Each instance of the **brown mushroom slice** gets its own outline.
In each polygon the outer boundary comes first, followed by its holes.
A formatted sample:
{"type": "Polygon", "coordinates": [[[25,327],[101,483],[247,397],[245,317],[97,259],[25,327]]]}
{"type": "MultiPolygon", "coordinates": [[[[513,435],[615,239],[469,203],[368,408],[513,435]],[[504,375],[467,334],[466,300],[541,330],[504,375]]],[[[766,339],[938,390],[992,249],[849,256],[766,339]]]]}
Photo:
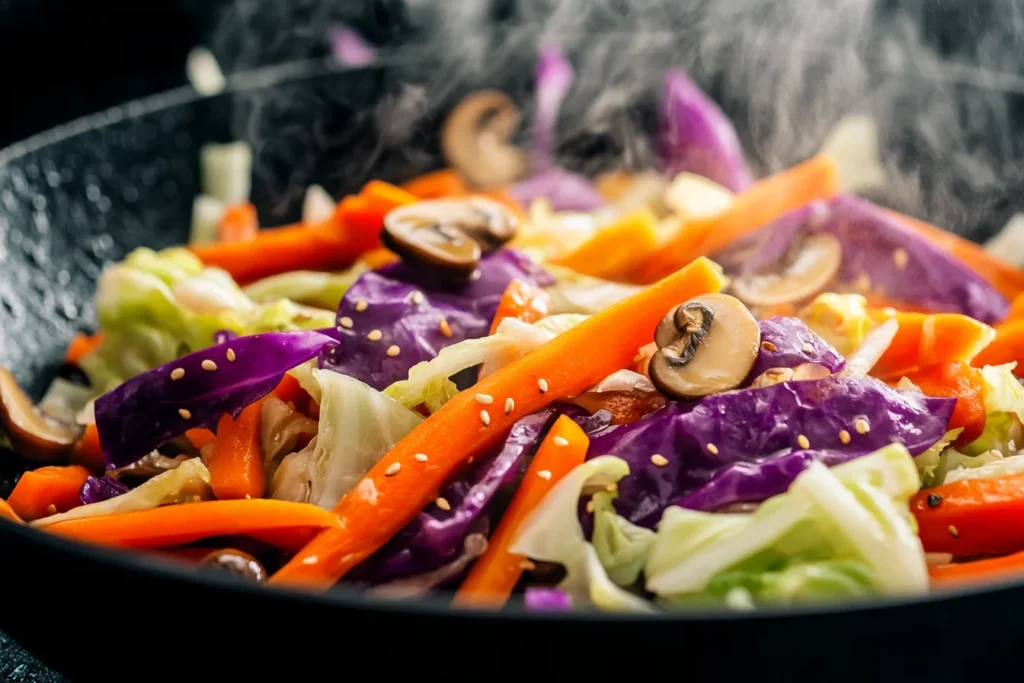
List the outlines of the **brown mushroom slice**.
{"type": "Polygon", "coordinates": [[[520,119],[519,112],[511,98],[501,91],[485,90],[470,95],[463,99],[448,116],[441,130],[441,150],[448,163],[456,169],[471,186],[482,187],[509,184],[523,177],[527,169],[527,159],[524,152],[509,142],[518,127],[520,119]]]}
{"type": "Polygon", "coordinates": [[[479,218],[466,202],[454,200],[436,200],[420,202],[392,210],[385,216],[382,243],[405,260],[418,263],[443,273],[455,276],[469,276],[476,268],[482,254],[480,243],[468,235],[459,226],[460,222],[479,218]]]}
{"type": "Polygon", "coordinates": [[[842,258],[842,248],[840,243],[833,235],[817,234],[809,237],[800,244],[799,251],[780,274],[750,274],[737,277],[732,284],[732,291],[741,301],[754,306],[772,306],[804,300],[816,295],[828,285],[839,271],[842,258]]]}
{"type": "Polygon", "coordinates": [[[246,580],[262,583],[267,580],[268,574],[265,568],[256,558],[238,549],[228,548],[211,552],[200,561],[200,566],[219,570],[246,580]]]}
{"type": "Polygon", "coordinates": [[[77,425],[67,425],[45,416],[37,410],[31,400],[22,390],[11,373],[4,368],[0,368],[0,420],[16,451],[23,456],[38,462],[54,462],[62,460],[79,437],[80,429],[77,425]]]}
{"type": "Polygon", "coordinates": [[[655,335],[655,341],[659,348],[651,359],[649,367],[650,378],[658,390],[670,398],[679,399],[693,399],[735,388],[748,376],[757,356],[760,339],[760,332],[757,321],[747,308],[737,298],[724,294],[709,294],[691,300],[670,311],[658,326],[655,335]]]}

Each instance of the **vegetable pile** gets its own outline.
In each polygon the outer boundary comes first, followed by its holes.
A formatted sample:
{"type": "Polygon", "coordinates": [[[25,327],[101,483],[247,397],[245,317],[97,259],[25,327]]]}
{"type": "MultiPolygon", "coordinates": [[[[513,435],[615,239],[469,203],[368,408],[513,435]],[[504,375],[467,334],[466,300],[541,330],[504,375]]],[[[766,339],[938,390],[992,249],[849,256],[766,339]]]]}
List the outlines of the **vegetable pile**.
{"type": "MultiPolygon", "coordinates": [[[[656,168],[587,178],[557,164],[554,144],[561,104],[573,87],[572,64],[550,43],[539,52],[530,149],[512,144],[522,121],[513,100],[497,90],[474,93],[457,105],[441,129],[446,167],[395,185],[377,179],[336,202],[321,186],[310,187],[297,225],[264,229],[249,198],[251,151],[242,143],[207,146],[189,245],[157,252],[140,248],[102,273],[97,292],[98,329],[72,340],[65,361],[82,369],[86,384],[57,380],[37,405],[0,369],[0,426],[28,467],[0,504],[0,518],[75,540],[161,556],[198,571],[221,571],[244,581],[326,590],[339,584],[396,599],[449,590],[456,606],[560,611],[593,609],[647,612],[711,605],[743,611],[766,605],[907,595],[1024,573],[1024,455],[1018,447],[1024,437],[1024,273],[950,234],[854,196],[840,184],[840,160],[821,155],[772,176],[757,178],[725,113],[679,69],[665,74],[655,136],[656,168]]],[[[375,52],[347,28],[333,37],[337,58],[351,64],[372,62],[375,52]]]]}

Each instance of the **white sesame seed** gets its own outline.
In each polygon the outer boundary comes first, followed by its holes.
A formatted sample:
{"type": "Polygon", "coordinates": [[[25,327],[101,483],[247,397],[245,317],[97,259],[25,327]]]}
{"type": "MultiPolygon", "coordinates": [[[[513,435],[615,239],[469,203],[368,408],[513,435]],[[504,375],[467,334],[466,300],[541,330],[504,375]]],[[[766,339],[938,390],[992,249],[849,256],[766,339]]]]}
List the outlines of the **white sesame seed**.
{"type": "Polygon", "coordinates": [[[712,443],[708,443],[706,447],[707,451],[712,454],[717,455],[719,454],[719,450],[716,445],[712,443]]]}
{"type": "Polygon", "coordinates": [[[494,400],[491,395],[479,393],[475,395],[475,401],[482,405],[491,405],[494,400]]]}
{"type": "Polygon", "coordinates": [[[355,312],[364,312],[368,307],[368,302],[364,299],[359,299],[355,305],[355,312]]]}
{"type": "Polygon", "coordinates": [[[234,350],[229,348],[226,352],[226,357],[229,362],[234,362],[237,358],[236,354],[234,350]]]}
{"type": "Polygon", "coordinates": [[[548,470],[541,470],[537,473],[539,477],[545,480],[550,480],[553,474],[548,470]]]}
{"type": "Polygon", "coordinates": [[[170,374],[170,378],[175,381],[183,378],[185,374],[185,370],[181,368],[175,368],[170,374]]]}
{"type": "Polygon", "coordinates": [[[504,409],[505,414],[508,415],[514,410],[515,404],[514,400],[510,397],[506,399],[504,409]]]}
{"type": "Polygon", "coordinates": [[[382,333],[379,329],[375,329],[370,331],[367,335],[367,339],[371,341],[379,341],[382,337],[382,333]]]}
{"type": "Polygon", "coordinates": [[[838,435],[841,443],[845,444],[849,444],[851,440],[851,436],[849,432],[845,429],[840,431],[838,435]]]}
{"type": "Polygon", "coordinates": [[[809,448],[810,444],[808,439],[805,435],[801,434],[797,438],[798,445],[805,450],[809,448]]]}
{"type": "Polygon", "coordinates": [[[650,459],[655,466],[662,467],[666,466],[670,461],[664,456],[660,454],[653,454],[650,459]]]}
{"type": "Polygon", "coordinates": [[[901,270],[905,269],[909,261],[908,253],[903,248],[898,248],[893,251],[892,256],[894,262],[898,269],[901,270]]]}
{"type": "Polygon", "coordinates": [[[813,345],[808,342],[802,345],[802,349],[804,353],[811,354],[814,350],[813,345]]]}
{"type": "Polygon", "coordinates": [[[450,511],[451,509],[450,503],[443,497],[438,497],[435,501],[436,506],[444,511],[450,511]]]}
{"type": "Polygon", "coordinates": [[[210,371],[216,371],[217,367],[216,363],[212,360],[207,359],[202,362],[201,366],[203,370],[210,371]]]}
{"type": "Polygon", "coordinates": [[[392,345],[387,348],[386,355],[390,357],[397,357],[400,353],[400,347],[396,345],[392,345]]]}
{"type": "Polygon", "coordinates": [[[413,292],[412,297],[412,302],[417,305],[423,304],[425,300],[425,296],[422,292],[417,290],[417,291],[413,292]]]}
{"type": "Polygon", "coordinates": [[[482,271],[479,269],[475,269],[471,275],[471,280],[479,280],[482,276],[482,271]]]}
{"type": "Polygon", "coordinates": [[[486,426],[490,426],[491,419],[489,413],[485,410],[480,410],[480,419],[482,423],[486,426]]]}
{"type": "Polygon", "coordinates": [[[547,380],[543,378],[539,378],[537,384],[538,388],[541,393],[545,393],[548,391],[549,387],[547,380]]]}
{"type": "Polygon", "coordinates": [[[854,423],[854,427],[857,433],[864,435],[870,431],[870,426],[866,419],[858,418],[854,423]]]}
{"type": "Polygon", "coordinates": [[[385,475],[390,477],[396,475],[400,471],[401,467],[400,463],[395,462],[388,466],[388,467],[385,471],[385,475]]]}
{"type": "Polygon", "coordinates": [[[418,453],[414,455],[414,459],[419,462],[427,462],[428,458],[426,454],[422,453],[418,453]]]}
{"type": "Polygon", "coordinates": [[[553,443],[557,446],[564,447],[569,445],[569,440],[561,436],[555,436],[553,439],[553,443]]]}
{"type": "Polygon", "coordinates": [[[343,316],[345,317],[340,318],[339,322],[340,326],[347,329],[351,329],[354,324],[351,318],[347,316],[343,316]]]}
{"type": "Polygon", "coordinates": [[[183,408],[178,410],[179,415],[184,419],[187,420],[191,419],[192,415],[188,409],[183,408]]]}
{"type": "Polygon", "coordinates": [[[452,337],[453,333],[449,323],[446,318],[442,317],[439,321],[439,328],[443,335],[447,337],[452,337]]]}
{"type": "Polygon", "coordinates": [[[529,571],[536,569],[536,565],[528,559],[524,559],[519,563],[519,567],[524,570],[529,571]]]}
{"type": "Polygon", "coordinates": [[[766,351],[773,352],[777,350],[777,347],[771,342],[766,340],[761,343],[761,347],[766,351]]]}

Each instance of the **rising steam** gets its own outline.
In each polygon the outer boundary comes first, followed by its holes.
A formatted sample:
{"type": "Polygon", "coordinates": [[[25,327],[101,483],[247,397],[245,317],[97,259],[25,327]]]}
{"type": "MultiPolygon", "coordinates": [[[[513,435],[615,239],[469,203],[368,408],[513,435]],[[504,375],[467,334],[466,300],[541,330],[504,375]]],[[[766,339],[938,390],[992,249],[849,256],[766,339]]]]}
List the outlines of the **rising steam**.
{"type": "Polygon", "coordinates": [[[980,240],[997,230],[1018,207],[1012,201],[1024,181],[1024,136],[1019,135],[1024,76],[1016,73],[1024,45],[1024,11],[1016,0],[973,0],[969,4],[931,0],[473,0],[239,0],[227,10],[209,44],[226,72],[327,55],[327,32],[338,20],[360,28],[392,70],[394,86],[382,101],[367,103],[361,115],[375,122],[376,140],[357,140],[333,123],[340,103],[353,104],[353,94],[327,86],[288,98],[255,96],[240,120],[237,133],[253,142],[259,171],[276,183],[279,206],[297,203],[308,183],[321,182],[332,193],[345,186],[345,177],[369,174],[381,157],[399,157],[411,167],[428,159],[430,117],[473,88],[497,87],[522,98],[528,114],[528,91],[537,45],[550,39],[559,43],[578,71],[576,85],[565,104],[560,129],[562,162],[589,172],[620,166],[639,168],[651,163],[649,133],[664,69],[681,66],[718,101],[735,122],[750,162],[761,174],[778,170],[816,153],[838,121],[853,113],[873,118],[887,183],[876,199],[980,240]],[[953,32],[959,36],[955,45],[942,38],[953,32]]]}

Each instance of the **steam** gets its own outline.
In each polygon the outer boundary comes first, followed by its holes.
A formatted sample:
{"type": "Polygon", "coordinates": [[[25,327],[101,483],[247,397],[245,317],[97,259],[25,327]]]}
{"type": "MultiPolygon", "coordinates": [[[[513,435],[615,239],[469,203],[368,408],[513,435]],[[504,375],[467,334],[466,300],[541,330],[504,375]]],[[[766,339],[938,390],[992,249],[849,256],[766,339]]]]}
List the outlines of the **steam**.
{"type": "Polygon", "coordinates": [[[620,167],[643,169],[652,163],[650,133],[664,70],[681,66],[718,102],[735,123],[748,158],[760,175],[779,170],[815,154],[841,119],[854,114],[872,121],[887,182],[872,198],[982,241],[1016,212],[1013,199],[1024,181],[1024,137],[1016,135],[1024,77],[1015,73],[1024,44],[1024,23],[1019,3],[999,0],[959,3],[919,0],[848,0],[384,0],[378,2],[347,0],[237,0],[225,13],[209,44],[226,73],[301,59],[329,59],[328,32],[338,22],[358,27],[389,69],[384,95],[373,102],[361,101],[347,77],[273,96],[253,94],[240,113],[236,132],[253,143],[258,172],[280,211],[299,205],[306,186],[316,181],[337,196],[381,169],[408,173],[430,162],[436,146],[433,133],[443,112],[464,94],[481,87],[499,88],[522,100],[528,118],[530,80],[537,47],[547,40],[558,42],[574,64],[578,79],[564,106],[559,128],[561,164],[590,173],[620,167]],[[935,34],[958,32],[957,48],[933,39],[935,34]]]}

